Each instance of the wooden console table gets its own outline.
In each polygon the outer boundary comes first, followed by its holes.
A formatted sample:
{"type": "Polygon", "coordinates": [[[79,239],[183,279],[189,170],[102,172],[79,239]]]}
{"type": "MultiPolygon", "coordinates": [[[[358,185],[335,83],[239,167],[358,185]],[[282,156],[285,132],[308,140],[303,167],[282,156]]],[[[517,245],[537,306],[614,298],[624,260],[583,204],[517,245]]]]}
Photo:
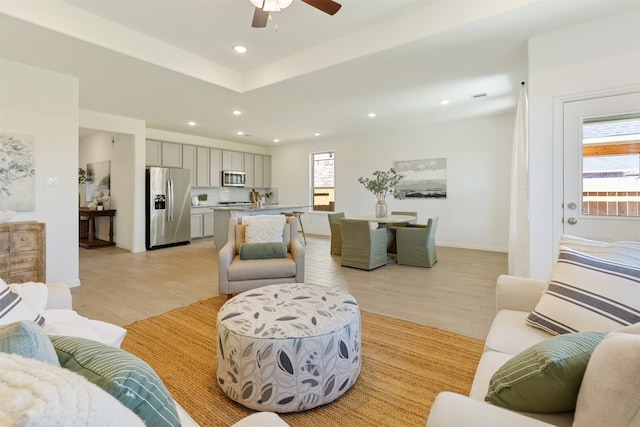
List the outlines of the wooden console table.
{"type": "Polygon", "coordinates": [[[79,207],[79,220],[81,225],[83,221],[87,221],[88,231],[86,236],[83,236],[80,232],[79,245],[80,247],[89,249],[99,247],[113,246],[115,243],[113,239],[113,218],[116,214],[116,210],[104,210],[100,211],[96,210],[91,210],[86,207],[79,207]],[[95,235],[95,218],[103,216],[109,217],[109,241],[98,239],[95,235]]]}

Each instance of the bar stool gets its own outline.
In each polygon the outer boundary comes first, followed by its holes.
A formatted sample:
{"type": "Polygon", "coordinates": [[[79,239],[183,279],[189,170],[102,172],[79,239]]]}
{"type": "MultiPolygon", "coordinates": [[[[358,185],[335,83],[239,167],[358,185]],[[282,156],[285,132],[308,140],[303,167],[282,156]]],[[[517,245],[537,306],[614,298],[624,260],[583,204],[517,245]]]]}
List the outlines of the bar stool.
{"type": "Polygon", "coordinates": [[[303,224],[301,220],[301,216],[304,215],[305,211],[294,211],[292,212],[281,212],[281,215],[282,214],[289,217],[290,216],[295,216],[297,219],[300,226],[300,230],[297,231],[300,233],[302,233],[305,245],[307,244],[306,237],[303,224]]]}

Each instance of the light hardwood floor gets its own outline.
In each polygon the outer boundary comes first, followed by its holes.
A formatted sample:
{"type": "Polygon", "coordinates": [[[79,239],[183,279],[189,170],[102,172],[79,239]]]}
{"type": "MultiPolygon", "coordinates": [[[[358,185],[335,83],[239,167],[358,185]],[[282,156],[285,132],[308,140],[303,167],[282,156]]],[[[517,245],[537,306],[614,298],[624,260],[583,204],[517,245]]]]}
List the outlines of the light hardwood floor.
{"type": "MultiPolygon", "coordinates": [[[[384,266],[372,271],[364,271],[340,266],[340,256],[330,256],[330,241],[328,237],[307,235],[305,277],[307,283],[334,286],[349,292],[357,299],[361,309],[451,331],[484,340],[495,313],[494,298],[496,277],[507,272],[507,255],[503,253],[456,248],[438,247],[438,262],[430,269],[397,265],[392,259],[384,266]]],[[[217,251],[208,240],[186,245],[133,254],[120,248],[80,249],[80,277],[82,285],[72,289],[74,308],[80,315],[124,326],[130,323],[217,295],[217,251]]]]}

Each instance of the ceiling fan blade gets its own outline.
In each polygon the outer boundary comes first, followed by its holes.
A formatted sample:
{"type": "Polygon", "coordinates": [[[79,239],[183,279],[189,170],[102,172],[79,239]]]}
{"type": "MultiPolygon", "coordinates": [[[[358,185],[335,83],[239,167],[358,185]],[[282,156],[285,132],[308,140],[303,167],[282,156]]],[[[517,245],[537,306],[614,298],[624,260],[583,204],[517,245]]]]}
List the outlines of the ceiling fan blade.
{"type": "Polygon", "coordinates": [[[302,0],[303,2],[324,12],[330,15],[334,15],[341,8],[341,4],[335,2],[331,0],[302,0]]]}
{"type": "Polygon", "coordinates": [[[269,16],[269,12],[264,11],[260,8],[256,7],[254,13],[252,24],[252,27],[257,28],[262,28],[266,27],[269,16]]]}

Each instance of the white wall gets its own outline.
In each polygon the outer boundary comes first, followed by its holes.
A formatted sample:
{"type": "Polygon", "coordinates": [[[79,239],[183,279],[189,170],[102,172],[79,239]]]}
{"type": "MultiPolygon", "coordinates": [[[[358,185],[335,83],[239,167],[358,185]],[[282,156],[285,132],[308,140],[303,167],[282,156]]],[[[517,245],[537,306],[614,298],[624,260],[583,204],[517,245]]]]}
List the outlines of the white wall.
{"type": "Polygon", "coordinates": [[[0,130],[5,132],[35,135],[35,194],[36,206],[35,211],[18,213],[11,221],[37,221],[46,223],[46,248],[47,282],[63,281],[70,285],[79,284],[78,245],[78,207],[77,178],[78,148],[78,111],[79,83],[77,78],[21,64],[0,58],[0,130]],[[45,177],[57,177],[58,187],[44,187],[45,177]]]}
{"type": "MultiPolygon", "coordinates": [[[[334,151],[336,155],[336,212],[344,211],[347,216],[373,215],[376,198],[356,181],[358,177],[371,175],[374,170],[393,167],[393,161],[446,157],[447,161],[447,199],[396,200],[392,197],[386,198],[390,211],[418,211],[418,222],[425,223],[428,217],[440,216],[436,240],[438,245],[502,251],[507,250],[509,176],[511,148],[515,115],[503,115],[486,118],[397,130],[386,133],[353,137],[341,140],[294,144],[272,148],[272,184],[279,189],[280,204],[310,202],[310,153],[322,151],[334,151]]],[[[330,235],[326,213],[309,213],[302,218],[307,233],[330,235]]]]}
{"type": "Polygon", "coordinates": [[[529,43],[530,169],[530,204],[531,208],[530,241],[530,270],[533,278],[547,279],[554,262],[561,225],[561,183],[562,169],[561,158],[555,154],[562,146],[562,140],[554,140],[554,132],[562,126],[561,121],[554,121],[554,101],[562,97],[640,85],[640,21],[636,13],[605,19],[532,38],[529,43]]]}

